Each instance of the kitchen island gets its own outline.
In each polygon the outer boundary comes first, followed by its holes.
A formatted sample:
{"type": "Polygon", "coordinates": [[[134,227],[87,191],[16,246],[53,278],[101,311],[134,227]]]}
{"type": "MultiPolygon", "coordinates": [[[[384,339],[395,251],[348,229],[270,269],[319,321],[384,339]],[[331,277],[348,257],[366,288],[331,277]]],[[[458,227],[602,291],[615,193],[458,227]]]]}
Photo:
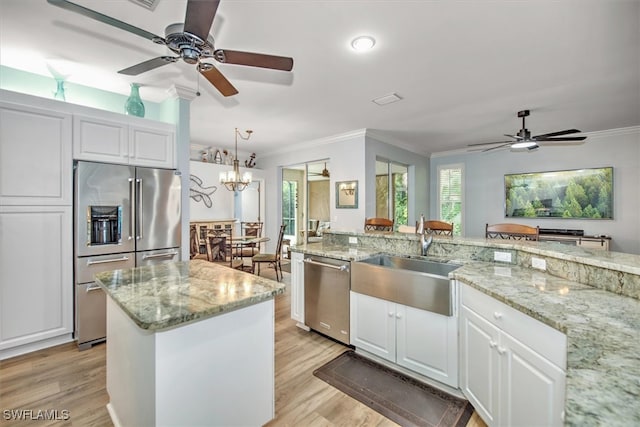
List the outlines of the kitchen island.
{"type": "Polygon", "coordinates": [[[251,426],[263,425],[274,417],[274,297],[284,292],[284,284],[201,260],[194,260],[99,273],[95,278],[107,295],[107,390],[111,399],[107,407],[115,426],[170,426],[234,425],[251,426]]]}
{"type": "MultiPolygon", "coordinates": [[[[323,242],[292,247],[293,252],[357,261],[379,254],[390,254],[463,264],[449,275],[461,284],[474,289],[566,335],[566,360],[562,368],[566,370],[564,424],[569,426],[640,425],[640,407],[637,402],[640,391],[640,256],[636,255],[587,249],[554,243],[517,241],[435,236],[427,257],[421,257],[418,235],[386,232],[357,232],[332,230],[323,234],[323,242]],[[494,262],[496,251],[509,254],[511,262],[494,262]],[[532,268],[533,258],[544,260],[546,270],[532,268]]],[[[292,268],[292,296],[295,290],[292,268]]],[[[546,348],[557,350],[547,343],[546,348]]]]}

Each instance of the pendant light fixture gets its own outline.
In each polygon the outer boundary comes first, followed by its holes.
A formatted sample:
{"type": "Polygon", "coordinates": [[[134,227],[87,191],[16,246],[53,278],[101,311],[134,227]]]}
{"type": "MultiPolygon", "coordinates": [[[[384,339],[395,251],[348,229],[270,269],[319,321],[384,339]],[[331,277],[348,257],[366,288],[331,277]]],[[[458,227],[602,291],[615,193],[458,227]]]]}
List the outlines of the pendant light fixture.
{"type": "Polygon", "coordinates": [[[253,132],[252,130],[246,130],[246,137],[235,127],[235,156],[233,162],[233,171],[220,172],[220,183],[224,185],[229,191],[242,191],[251,183],[252,177],[250,172],[246,172],[241,175],[239,169],[239,163],[237,149],[238,136],[244,140],[248,140],[253,132]]]}

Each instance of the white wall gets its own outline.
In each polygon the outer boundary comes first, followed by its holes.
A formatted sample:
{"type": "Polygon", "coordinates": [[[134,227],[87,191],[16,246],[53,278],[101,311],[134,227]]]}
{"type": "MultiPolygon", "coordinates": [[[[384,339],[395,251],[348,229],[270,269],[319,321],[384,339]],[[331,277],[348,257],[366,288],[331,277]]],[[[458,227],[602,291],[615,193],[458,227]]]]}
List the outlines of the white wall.
{"type": "MultiPolygon", "coordinates": [[[[203,181],[202,187],[215,187],[215,191],[210,196],[213,205],[209,208],[201,201],[197,201],[190,197],[189,202],[190,220],[195,221],[220,220],[237,218],[235,219],[242,220],[240,212],[242,202],[243,192],[235,193],[226,189],[224,186],[219,183],[219,172],[231,170],[233,166],[197,161],[190,161],[190,174],[195,175],[203,181]]],[[[246,170],[251,171],[253,180],[264,180],[264,171],[254,168],[250,169],[240,168],[241,174],[246,170]]],[[[264,217],[264,192],[262,188],[261,199],[261,217],[264,217]]],[[[247,220],[255,220],[255,218],[247,218],[247,220]]]]}
{"type": "Polygon", "coordinates": [[[419,217],[422,212],[426,215],[429,209],[429,159],[423,156],[401,148],[381,142],[367,135],[366,142],[366,194],[371,195],[367,199],[366,213],[368,217],[374,217],[376,210],[375,188],[376,178],[375,162],[378,157],[406,165],[409,167],[408,182],[408,224],[413,224],[419,217]]]}
{"type": "Polygon", "coordinates": [[[483,237],[485,223],[515,222],[548,228],[583,229],[587,235],[610,235],[612,239],[612,250],[640,254],[640,127],[590,133],[584,144],[573,146],[544,146],[534,152],[517,153],[504,150],[482,153],[446,154],[431,156],[431,190],[430,217],[437,217],[436,194],[438,165],[463,163],[465,174],[465,218],[464,230],[467,237],[483,237]],[[504,175],[510,173],[533,172],[598,167],[614,166],[614,207],[612,220],[581,220],[552,218],[520,219],[504,218],[504,175]]]}
{"type": "MultiPolygon", "coordinates": [[[[281,167],[327,159],[330,166],[330,220],[332,229],[347,231],[362,231],[365,217],[375,216],[375,161],[378,156],[410,166],[410,178],[409,185],[416,191],[411,190],[409,220],[413,221],[421,212],[427,212],[428,200],[429,159],[401,148],[380,141],[368,134],[366,130],[360,130],[303,144],[297,145],[295,150],[284,150],[258,160],[265,173],[267,191],[266,202],[266,235],[275,235],[278,226],[281,222],[281,167]],[[336,208],[335,199],[335,182],[357,180],[359,184],[357,209],[336,208]]],[[[274,241],[270,249],[276,246],[274,241]]]]}

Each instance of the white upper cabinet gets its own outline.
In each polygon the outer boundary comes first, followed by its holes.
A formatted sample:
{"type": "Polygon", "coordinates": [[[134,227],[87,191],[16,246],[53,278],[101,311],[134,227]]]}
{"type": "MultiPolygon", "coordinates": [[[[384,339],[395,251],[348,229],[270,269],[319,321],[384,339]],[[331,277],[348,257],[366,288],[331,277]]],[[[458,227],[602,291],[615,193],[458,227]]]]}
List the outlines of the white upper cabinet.
{"type": "Polygon", "coordinates": [[[87,160],[93,160],[111,163],[116,163],[129,164],[129,151],[128,128],[124,123],[95,117],[75,115],[74,118],[74,132],[73,155],[74,159],[87,160]]]}
{"type": "Polygon", "coordinates": [[[71,114],[4,102],[0,102],[0,205],[70,205],[72,201],[71,129],[72,119],[71,114]]]}
{"type": "Polygon", "coordinates": [[[73,129],[74,133],[73,154],[74,159],[111,163],[129,164],[139,166],[170,168],[175,168],[175,131],[172,125],[124,116],[114,117],[110,112],[103,115],[74,115],[74,122],[73,129]]]}

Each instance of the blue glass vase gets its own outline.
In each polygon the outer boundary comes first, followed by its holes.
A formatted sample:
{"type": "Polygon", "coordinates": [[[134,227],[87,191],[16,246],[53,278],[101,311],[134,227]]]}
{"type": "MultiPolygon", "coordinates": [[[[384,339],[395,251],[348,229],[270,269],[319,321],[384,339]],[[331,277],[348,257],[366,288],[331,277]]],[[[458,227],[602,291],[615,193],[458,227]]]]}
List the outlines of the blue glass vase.
{"type": "Polygon", "coordinates": [[[135,83],[131,83],[131,92],[125,104],[125,114],[140,117],[144,117],[145,113],[145,108],[139,94],[139,85],[135,83]]]}
{"type": "Polygon", "coordinates": [[[64,80],[60,79],[56,79],[56,82],[57,86],[56,91],[53,98],[61,101],[65,101],[66,100],[65,96],[64,87],[64,80]]]}

